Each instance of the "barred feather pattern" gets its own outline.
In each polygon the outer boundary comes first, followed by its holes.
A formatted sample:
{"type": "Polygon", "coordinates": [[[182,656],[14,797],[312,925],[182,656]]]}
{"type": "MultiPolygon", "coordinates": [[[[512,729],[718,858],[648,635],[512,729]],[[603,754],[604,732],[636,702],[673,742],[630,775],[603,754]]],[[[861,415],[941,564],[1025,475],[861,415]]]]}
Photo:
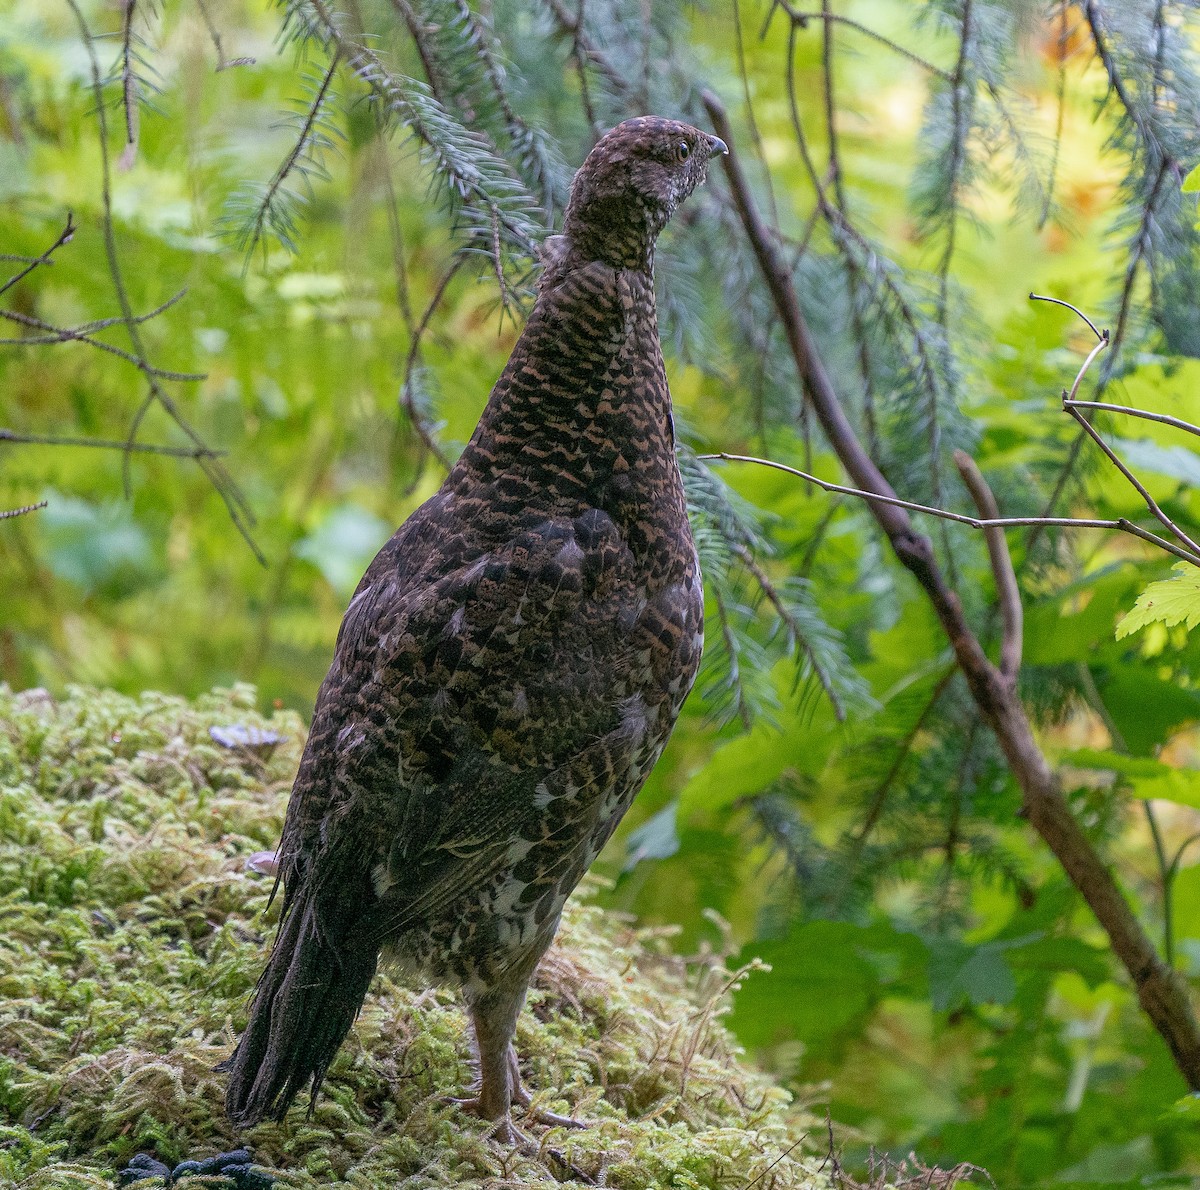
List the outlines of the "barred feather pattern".
{"type": "Polygon", "coordinates": [[[703,179],[706,161],[723,143],[683,123],[649,117],[625,122],[601,139],[576,177],[562,235],[548,241],[536,305],[466,449],[437,493],[404,523],[367,569],[346,613],[289,804],[279,856],[285,898],[279,934],[250,1010],[249,1024],[228,1064],[227,1110],[239,1126],[282,1115],[306,1082],[315,1090],[362,1003],[381,952],[417,978],[460,987],[472,1011],[483,1081],[475,1110],[506,1122],[514,1090],[511,1038],[529,978],[553,936],[564,901],[607,840],[657,760],[695,678],[703,642],[703,590],[676,457],[669,395],[659,342],[653,278],[653,242],[680,201],[703,179]]]}

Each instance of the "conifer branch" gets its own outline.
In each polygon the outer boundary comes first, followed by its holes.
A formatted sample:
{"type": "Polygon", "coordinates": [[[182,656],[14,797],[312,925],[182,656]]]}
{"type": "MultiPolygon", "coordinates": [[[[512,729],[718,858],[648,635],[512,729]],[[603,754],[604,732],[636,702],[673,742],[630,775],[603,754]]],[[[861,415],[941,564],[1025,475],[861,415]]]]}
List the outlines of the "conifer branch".
{"type": "MultiPolygon", "coordinates": [[[[101,192],[102,228],[109,272],[132,349],[130,354],[147,380],[148,392],[143,404],[143,410],[153,401],[161,407],[202,454],[196,456],[198,465],[221,497],[232,521],[259,562],[265,566],[266,560],[250,533],[255,519],[244,497],[222,463],[214,457],[201,437],[186,419],[175,401],[163,386],[155,368],[150,364],[141,334],[141,326],[133,311],[125,284],[114,233],[111,190],[111,168],[108,151],[108,130],[101,76],[92,35],[77,0],[66,0],[76,19],[89,62],[101,161],[101,192]]],[[[140,411],[132,424],[123,462],[123,476],[127,494],[130,488],[129,465],[141,416],[140,411]]]]}
{"type": "Polygon", "coordinates": [[[232,233],[237,247],[244,253],[247,265],[260,242],[266,248],[264,236],[270,232],[282,246],[294,254],[298,251],[295,208],[307,200],[305,196],[287,185],[293,174],[300,176],[311,198],[311,179],[329,180],[323,162],[323,154],[334,147],[334,137],[342,135],[326,119],[326,109],[331,99],[331,88],[339,63],[339,55],[335,49],[323,74],[315,84],[313,93],[300,120],[295,142],[265,187],[250,186],[231,197],[220,225],[232,233]],[[238,214],[248,209],[248,214],[238,214]]]}
{"type": "Polygon", "coordinates": [[[732,148],[721,160],[737,210],[783,322],[796,365],[830,445],[866,497],[870,509],[898,558],[922,586],[946,633],[977,707],[999,742],[1023,796],[1023,812],[1054,854],[1101,924],[1136,989],[1143,1009],[1170,1049],[1180,1071],[1191,1089],[1200,1091],[1200,1031],[1185,985],[1157,952],[1104,861],[1074,817],[1057,778],[1037,744],[1027,716],[1009,680],[992,665],[965,618],[960,601],[946,583],[927,540],[917,534],[906,512],[889,502],[895,497],[848,421],[803,317],[792,282],[779,260],[742,173],[724,106],[708,91],[702,98],[716,131],[732,148]]]}
{"type": "Polygon", "coordinates": [[[220,33],[211,17],[206,0],[196,0],[199,11],[217,55],[218,63],[215,71],[219,73],[229,68],[256,64],[253,57],[245,56],[229,59],[225,55],[220,33]]]}

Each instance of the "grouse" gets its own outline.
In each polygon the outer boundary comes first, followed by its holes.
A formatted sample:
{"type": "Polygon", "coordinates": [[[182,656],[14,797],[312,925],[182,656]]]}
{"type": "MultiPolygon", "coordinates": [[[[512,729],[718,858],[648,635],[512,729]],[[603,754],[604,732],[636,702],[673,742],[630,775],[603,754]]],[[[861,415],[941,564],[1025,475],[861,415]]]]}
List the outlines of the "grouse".
{"type": "Polygon", "coordinates": [[[360,1009],[381,954],[410,975],[461,988],[472,1021],[480,1075],[477,1094],[460,1102],[512,1141],[511,1104],[528,1105],[512,1042],[530,978],[555,933],[564,902],[610,836],[661,753],[696,675],[703,642],[703,587],[675,453],[671,406],[658,333],[653,274],[655,239],[725,142],[682,122],[645,116],[622,123],[599,140],[574,178],[561,236],[548,238],[535,306],[466,448],[437,492],[401,526],[368,567],[345,614],[289,802],[277,859],[284,892],[278,935],[253,997],[247,1026],[228,1061],[227,1112],[238,1127],[280,1118],[306,1083],[315,1101],[328,1066],[360,1009]]]}

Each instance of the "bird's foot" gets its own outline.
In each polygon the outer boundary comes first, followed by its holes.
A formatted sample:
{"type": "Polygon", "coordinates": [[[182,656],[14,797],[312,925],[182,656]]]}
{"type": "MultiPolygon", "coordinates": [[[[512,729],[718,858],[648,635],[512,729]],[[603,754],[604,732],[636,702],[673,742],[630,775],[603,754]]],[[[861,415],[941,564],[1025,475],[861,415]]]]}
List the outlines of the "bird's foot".
{"type": "Polygon", "coordinates": [[[498,1117],[482,1105],[480,1097],[478,1095],[466,1097],[447,1096],[444,1101],[457,1106],[466,1113],[487,1121],[493,1125],[489,1136],[501,1144],[509,1146],[525,1153],[536,1152],[537,1146],[531,1137],[513,1124],[510,1112],[506,1111],[498,1117]]]}
{"type": "MultiPolygon", "coordinates": [[[[545,1163],[547,1156],[575,1180],[587,1185],[596,1184],[595,1180],[572,1163],[565,1154],[556,1149],[546,1147],[515,1124],[508,1110],[497,1119],[481,1105],[479,1095],[467,1097],[446,1097],[445,1102],[457,1105],[461,1110],[492,1123],[489,1138],[527,1157],[545,1163]]],[[[551,1112],[534,1109],[526,1112],[528,1118],[540,1123],[575,1128],[587,1127],[586,1123],[551,1112]]],[[[519,1084],[513,1101],[518,1106],[529,1109],[530,1095],[519,1084]]]]}
{"type": "Polygon", "coordinates": [[[545,1125],[577,1129],[589,1128],[590,1123],[544,1109],[532,1107],[532,1095],[524,1085],[521,1077],[515,1048],[510,1045],[508,1052],[508,1059],[512,1089],[511,1096],[512,1103],[526,1110],[526,1116],[534,1121],[545,1125]]]}
{"type": "Polygon", "coordinates": [[[519,1084],[514,1088],[512,1099],[514,1105],[525,1109],[525,1117],[537,1123],[553,1126],[576,1129],[583,1129],[591,1126],[589,1121],[580,1120],[541,1108],[532,1106],[532,1096],[523,1085],[519,1084]]]}

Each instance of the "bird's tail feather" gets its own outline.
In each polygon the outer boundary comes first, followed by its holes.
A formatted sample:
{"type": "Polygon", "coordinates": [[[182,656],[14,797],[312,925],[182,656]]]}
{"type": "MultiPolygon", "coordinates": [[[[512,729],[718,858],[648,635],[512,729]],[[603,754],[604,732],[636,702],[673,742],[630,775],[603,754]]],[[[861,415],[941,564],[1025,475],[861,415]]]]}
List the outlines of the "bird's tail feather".
{"type": "Polygon", "coordinates": [[[302,887],[292,904],[287,906],[271,956],[256,989],[247,1025],[232,1056],[217,1069],[230,1071],[226,1094],[226,1113],[237,1127],[248,1127],[267,1118],[282,1119],[298,1092],[311,1080],[314,1105],[327,1068],[359,1012],[377,966],[378,952],[376,946],[337,945],[318,924],[313,895],[302,887]]]}

